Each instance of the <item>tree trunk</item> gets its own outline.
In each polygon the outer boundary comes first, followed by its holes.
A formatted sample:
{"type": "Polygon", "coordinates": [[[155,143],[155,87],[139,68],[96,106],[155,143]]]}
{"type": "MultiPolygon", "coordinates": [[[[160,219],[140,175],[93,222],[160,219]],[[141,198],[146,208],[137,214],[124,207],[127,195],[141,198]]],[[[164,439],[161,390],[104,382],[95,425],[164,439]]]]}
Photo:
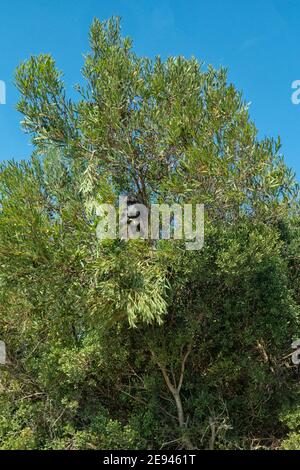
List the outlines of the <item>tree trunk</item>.
{"type": "MultiPolygon", "coordinates": [[[[166,367],[156,360],[155,360],[162,373],[165,380],[167,386],[174,399],[176,406],[178,418],[178,421],[181,433],[181,439],[185,449],[188,450],[192,450],[196,448],[192,443],[189,437],[181,398],[180,393],[183,382],[185,366],[188,357],[192,349],[192,344],[190,344],[187,349],[187,351],[182,360],[181,369],[179,379],[178,386],[174,385],[171,381],[167,371],[166,367]]],[[[153,357],[155,358],[155,355],[152,353],[153,357]]],[[[175,378],[173,378],[175,383],[175,378]]]]}

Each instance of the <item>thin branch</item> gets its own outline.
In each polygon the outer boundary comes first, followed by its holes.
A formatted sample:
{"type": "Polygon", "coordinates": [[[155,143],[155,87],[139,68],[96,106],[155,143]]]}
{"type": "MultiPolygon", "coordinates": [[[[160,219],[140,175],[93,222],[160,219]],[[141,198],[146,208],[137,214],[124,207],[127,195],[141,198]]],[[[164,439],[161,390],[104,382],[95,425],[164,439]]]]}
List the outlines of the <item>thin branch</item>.
{"type": "Polygon", "coordinates": [[[182,361],[181,370],[178,387],[177,388],[178,392],[180,391],[183,383],[184,374],[186,362],[192,350],[192,344],[191,342],[188,346],[187,352],[186,353],[182,361]]]}

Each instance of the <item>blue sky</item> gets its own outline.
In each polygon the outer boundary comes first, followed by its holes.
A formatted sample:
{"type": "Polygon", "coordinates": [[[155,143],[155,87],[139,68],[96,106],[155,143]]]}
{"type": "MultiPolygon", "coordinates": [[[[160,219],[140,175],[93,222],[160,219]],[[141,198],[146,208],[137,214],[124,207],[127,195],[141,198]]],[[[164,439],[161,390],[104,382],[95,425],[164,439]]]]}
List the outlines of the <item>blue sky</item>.
{"type": "Polygon", "coordinates": [[[88,30],[94,16],[105,19],[113,15],[122,16],[122,33],[133,38],[135,51],[141,55],[155,56],[182,55],[188,57],[194,55],[200,60],[218,67],[222,65],[228,67],[230,80],[244,93],[245,100],[251,103],[251,115],[260,132],[260,136],[280,134],[287,163],[296,171],[299,180],[300,174],[300,105],[293,105],[291,101],[291,83],[300,78],[300,59],[299,50],[300,26],[300,0],[98,0],[11,0],[0,4],[0,79],[7,83],[7,105],[0,105],[0,160],[28,158],[32,150],[29,139],[20,129],[20,115],[14,110],[19,96],[13,84],[14,70],[20,62],[33,54],[52,53],[60,69],[64,71],[66,84],[72,91],[72,86],[80,80],[80,72],[83,62],[83,53],[88,50],[88,30]]]}

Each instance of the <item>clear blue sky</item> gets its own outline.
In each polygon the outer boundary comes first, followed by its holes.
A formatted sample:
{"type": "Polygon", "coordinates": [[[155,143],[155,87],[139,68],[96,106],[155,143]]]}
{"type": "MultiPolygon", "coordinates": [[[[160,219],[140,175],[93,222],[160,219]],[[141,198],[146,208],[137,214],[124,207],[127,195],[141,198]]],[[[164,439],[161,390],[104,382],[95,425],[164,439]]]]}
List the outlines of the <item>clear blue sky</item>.
{"type": "Polygon", "coordinates": [[[87,0],[11,0],[0,3],[0,79],[7,83],[7,105],[0,105],[0,160],[27,158],[31,152],[28,136],[23,135],[19,125],[20,117],[15,109],[18,96],[13,84],[14,71],[19,62],[33,54],[51,53],[65,74],[65,80],[68,87],[80,81],[80,69],[83,63],[82,54],[88,50],[88,28],[94,16],[105,19],[113,15],[121,15],[123,34],[133,37],[135,51],[139,54],[153,56],[183,55],[187,57],[194,55],[198,58],[217,67],[221,65],[228,67],[230,80],[243,92],[246,101],[251,102],[251,115],[262,135],[281,135],[286,162],[300,175],[300,105],[296,106],[291,103],[291,83],[300,78],[300,0],[87,0]]]}

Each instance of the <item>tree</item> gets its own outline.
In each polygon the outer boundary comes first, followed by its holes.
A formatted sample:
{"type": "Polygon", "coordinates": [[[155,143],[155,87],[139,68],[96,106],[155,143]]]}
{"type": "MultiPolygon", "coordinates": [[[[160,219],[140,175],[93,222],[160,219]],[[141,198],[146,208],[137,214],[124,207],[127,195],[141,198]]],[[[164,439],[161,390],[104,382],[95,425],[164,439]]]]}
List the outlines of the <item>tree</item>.
{"type": "Polygon", "coordinates": [[[298,211],[298,186],[280,154],[280,140],[259,139],[241,95],[227,80],[226,70],[203,69],[195,59],[169,58],[166,62],[136,57],[128,38],[121,38],[118,18],[105,22],[93,21],[90,36],[91,48],[82,71],[86,86],[78,86],[79,100],[68,100],[61,75],[50,55],[32,57],[17,68],[16,83],[21,95],[18,110],[24,115],[23,128],[31,134],[35,150],[30,162],[2,164],[0,175],[1,212],[0,217],[0,337],[6,341],[10,361],[2,372],[0,439],[2,448],[218,448],[249,448],[278,446],[286,433],[281,410],[295,397],[294,372],[284,361],[299,324],[299,289],[292,281],[298,278],[294,236],[298,211]],[[152,244],[139,240],[96,240],[96,205],[101,202],[117,204],[119,195],[128,195],[142,203],[205,203],[205,248],[198,252],[185,251],[184,241],[159,241],[154,251],[152,244]]]}

